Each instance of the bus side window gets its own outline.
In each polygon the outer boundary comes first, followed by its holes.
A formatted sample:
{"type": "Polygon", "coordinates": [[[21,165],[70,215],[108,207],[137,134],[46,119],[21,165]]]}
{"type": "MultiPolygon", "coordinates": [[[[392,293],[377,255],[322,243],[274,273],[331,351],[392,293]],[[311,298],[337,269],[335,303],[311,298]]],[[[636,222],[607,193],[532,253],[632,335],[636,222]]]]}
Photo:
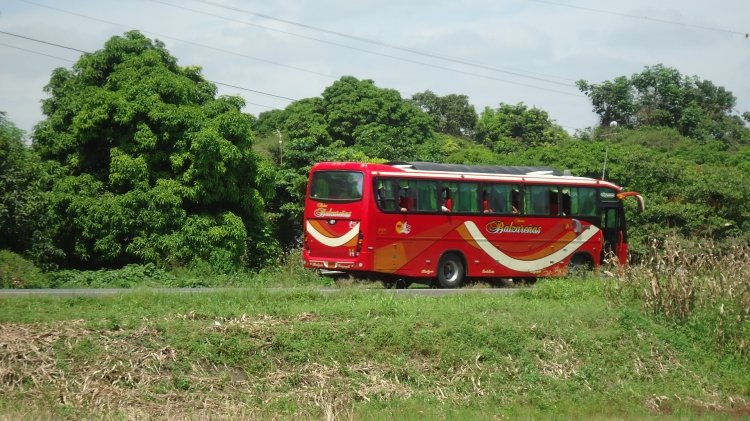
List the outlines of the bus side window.
{"type": "Polygon", "coordinates": [[[560,211],[558,188],[556,187],[549,187],[549,201],[550,207],[549,205],[550,212],[548,213],[552,216],[558,216],[560,211]]]}
{"type": "Polygon", "coordinates": [[[384,211],[395,211],[397,202],[398,183],[396,180],[382,179],[375,180],[376,190],[376,198],[378,207],[384,211]]]}
{"type": "Polygon", "coordinates": [[[498,183],[492,183],[494,184],[485,185],[485,189],[483,194],[482,209],[483,213],[494,213],[505,214],[518,213],[518,206],[520,206],[520,195],[517,191],[514,195],[513,190],[518,188],[516,186],[498,183]],[[512,205],[515,199],[517,205],[512,205]]]}
{"type": "Polygon", "coordinates": [[[531,215],[549,215],[550,211],[549,194],[549,187],[542,185],[531,185],[525,187],[525,213],[531,215]]]}
{"type": "Polygon", "coordinates": [[[517,214],[523,212],[522,203],[522,195],[519,187],[515,185],[511,193],[512,199],[512,213],[517,214]]]}
{"type": "Polygon", "coordinates": [[[438,210],[437,197],[437,182],[429,180],[419,180],[411,182],[416,190],[416,210],[419,211],[434,212],[438,210]]]}
{"type": "Polygon", "coordinates": [[[596,196],[597,192],[596,188],[582,187],[570,188],[571,192],[571,215],[592,216],[597,215],[596,206],[596,196]]]}
{"type": "Polygon", "coordinates": [[[444,187],[441,191],[441,210],[445,212],[451,212],[453,207],[453,202],[451,196],[451,191],[449,187],[444,187]]]}
{"type": "Polygon", "coordinates": [[[399,196],[398,200],[399,210],[403,212],[414,210],[414,199],[412,190],[410,187],[409,180],[400,180],[398,187],[398,192],[399,196]]]}
{"type": "Polygon", "coordinates": [[[454,205],[457,212],[468,212],[475,213],[479,212],[478,206],[479,204],[478,191],[479,187],[477,183],[460,182],[458,185],[458,203],[454,205]]]}
{"type": "Polygon", "coordinates": [[[561,205],[562,215],[571,215],[571,191],[570,193],[571,188],[567,187],[563,187],[561,191],[561,205]]]}

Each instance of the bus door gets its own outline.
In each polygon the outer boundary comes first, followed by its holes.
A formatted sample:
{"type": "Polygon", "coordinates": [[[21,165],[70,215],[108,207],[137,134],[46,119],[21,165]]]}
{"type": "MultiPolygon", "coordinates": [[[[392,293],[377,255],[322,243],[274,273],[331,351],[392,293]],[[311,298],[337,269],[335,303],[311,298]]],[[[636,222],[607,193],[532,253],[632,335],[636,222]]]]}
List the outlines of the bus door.
{"type": "Polygon", "coordinates": [[[601,228],[603,235],[603,259],[608,257],[614,254],[622,265],[627,262],[627,249],[625,226],[626,227],[622,203],[618,201],[616,202],[603,202],[601,208],[601,228]]]}

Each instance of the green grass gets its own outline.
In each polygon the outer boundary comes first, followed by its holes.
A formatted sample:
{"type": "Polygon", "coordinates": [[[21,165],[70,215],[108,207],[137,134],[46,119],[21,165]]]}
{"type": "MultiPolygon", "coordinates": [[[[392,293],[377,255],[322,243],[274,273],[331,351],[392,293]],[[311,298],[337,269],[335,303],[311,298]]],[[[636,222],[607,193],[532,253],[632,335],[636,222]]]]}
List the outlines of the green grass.
{"type": "Polygon", "coordinates": [[[746,417],[750,414],[750,374],[746,360],[707,342],[696,341],[689,325],[675,325],[645,316],[639,307],[628,304],[611,305],[605,300],[599,279],[540,281],[535,287],[514,295],[473,293],[439,297],[410,297],[353,289],[324,295],[312,289],[287,292],[241,289],[208,294],[156,294],[146,290],[103,298],[0,298],[0,342],[6,343],[6,356],[0,356],[0,417],[38,413],[57,418],[103,417],[128,418],[149,414],[169,417],[294,418],[392,419],[643,418],[657,415],[668,419],[746,417]]]}
{"type": "Polygon", "coordinates": [[[51,288],[148,288],[163,287],[170,288],[217,287],[285,287],[330,286],[334,284],[333,280],[321,276],[312,271],[306,270],[300,264],[301,259],[299,250],[281,258],[279,264],[256,271],[238,270],[233,273],[218,273],[209,267],[177,268],[168,271],[151,263],[143,264],[131,264],[119,269],[83,270],[59,270],[46,273],[35,267],[33,263],[19,255],[5,250],[0,250],[0,289],[51,288]]]}

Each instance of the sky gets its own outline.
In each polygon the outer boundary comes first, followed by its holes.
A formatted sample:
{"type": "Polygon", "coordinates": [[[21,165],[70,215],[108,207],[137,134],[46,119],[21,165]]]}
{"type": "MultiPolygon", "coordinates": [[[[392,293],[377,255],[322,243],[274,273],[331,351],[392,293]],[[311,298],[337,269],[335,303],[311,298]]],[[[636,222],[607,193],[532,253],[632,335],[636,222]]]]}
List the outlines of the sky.
{"type": "Polygon", "coordinates": [[[750,111],[750,2],[746,0],[517,0],[296,0],[241,1],[237,0],[0,0],[0,108],[15,125],[31,134],[34,125],[45,118],[40,109],[53,68],[72,66],[82,53],[102,49],[108,39],[134,29],[163,42],[181,66],[200,66],[206,79],[219,83],[219,95],[240,95],[248,102],[244,111],[255,115],[273,109],[283,109],[294,100],[318,96],[343,75],[373,80],[378,87],[398,90],[404,98],[429,90],[438,95],[465,94],[479,114],[486,107],[522,103],[545,110],[555,122],[570,132],[598,124],[590,102],[575,86],[576,79],[596,83],[641,72],[645,67],[660,63],[726,88],[737,97],[736,112],[750,111]]]}

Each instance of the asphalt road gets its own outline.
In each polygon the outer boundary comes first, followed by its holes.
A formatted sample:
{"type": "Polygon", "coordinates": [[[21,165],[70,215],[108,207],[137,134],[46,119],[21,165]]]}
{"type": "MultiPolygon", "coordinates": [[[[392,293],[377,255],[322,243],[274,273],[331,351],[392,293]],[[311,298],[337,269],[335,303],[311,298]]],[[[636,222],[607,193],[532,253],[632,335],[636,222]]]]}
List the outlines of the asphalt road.
{"type": "MultiPolygon", "coordinates": [[[[0,289],[0,297],[19,296],[48,296],[71,297],[87,297],[106,296],[119,294],[142,293],[166,293],[189,294],[212,293],[226,293],[236,291],[246,291],[251,289],[235,288],[145,288],[126,289],[113,288],[109,289],[0,289]]],[[[311,289],[289,288],[267,288],[263,291],[273,292],[310,291],[325,294],[331,294],[346,291],[352,291],[399,295],[404,296],[440,296],[458,294],[475,294],[479,293],[492,294],[512,294],[524,288],[473,288],[451,289],[414,288],[406,289],[347,289],[331,288],[311,289]]]]}

